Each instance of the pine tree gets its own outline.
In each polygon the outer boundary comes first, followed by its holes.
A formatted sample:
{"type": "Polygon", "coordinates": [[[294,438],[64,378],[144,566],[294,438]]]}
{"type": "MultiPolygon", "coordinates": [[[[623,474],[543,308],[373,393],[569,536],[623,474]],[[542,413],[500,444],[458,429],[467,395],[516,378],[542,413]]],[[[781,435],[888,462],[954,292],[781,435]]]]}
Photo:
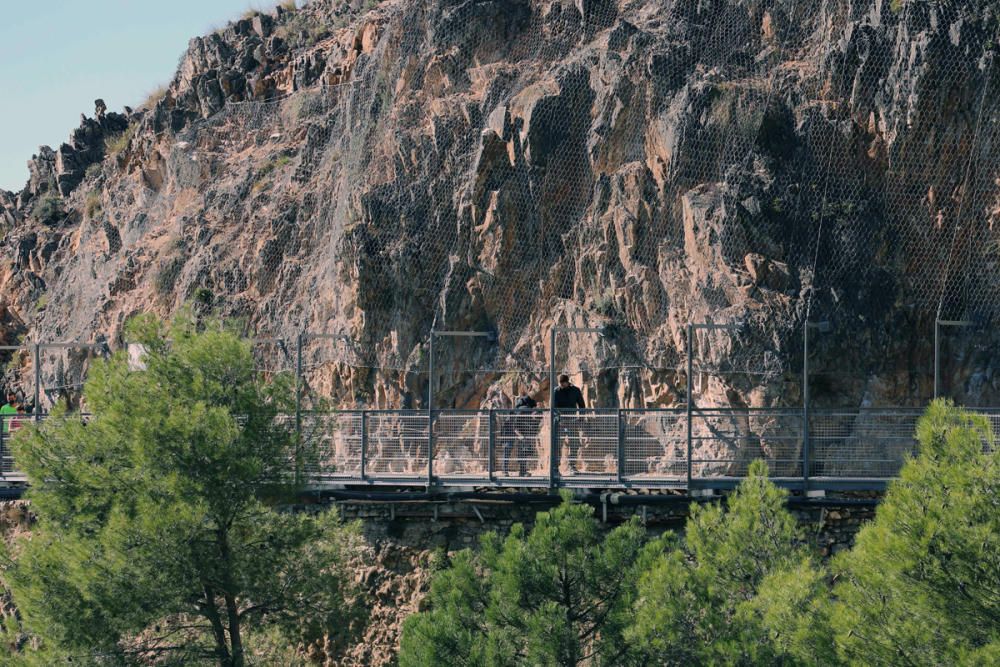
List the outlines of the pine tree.
{"type": "Polygon", "coordinates": [[[892,483],[874,521],[859,532],[855,547],[834,563],[839,582],[835,589],[836,603],[832,617],[838,646],[844,658],[853,664],[888,665],[996,664],[1000,651],[1000,464],[989,420],[938,400],[918,422],[919,455],[905,465],[898,480],[892,483]]]}
{"type": "Polygon", "coordinates": [[[646,545],[644,528],[635,519],[602,536],[589,506],[572,504],[566,495],[562,504],[551,511],[539,513],[531,531],[518,524],[504,540],[493,534],[484,539],[479,554],[467,550],[457,554],[450,567],[437,574],[431,584],[428,610],[410,617],[404,624],[400,660],[402,667],[432,665],[626,665],[633,662],[636,647],[624,641],[623,633],[630,623],[638,576],[667,544],[661,539],[646,545]]]}
{"type": "Polygon", "coordinates": [[[756,460],[750,467],[748,476],[729,498],[726,511],[718,504],[693,507],[682,541],[645,574],[640,582],[635,624],[628,633],[629,641],[645,648],[651,664],[666,665],[716,664],[770,664],[782,658],[756,614],[749,607],[768,575],[790,570],[807,557],[801,533],[795,519],[785,508],[786,493],[768,480],[766,463],[756,460]]]}
{"type": "Polygon", "coordinates": [[[65,413],[17,435],[14,453],[32,485],[28,496],[39,519],[29,538],[15,545],[6,576],[26,625],[50,649],[78,655],[182,662],[207,658],[225,667],[245,665],[247,627],[279,629],[291,639],[312,638],[345,620],[346,577],[339,566],[357,533],[340,525],[334,513],[309,514],[278,511],[277,505],[294,486],[295,435],[279,419],[291,397],[287,381],[261,382],[248,344],[217,322],[200,327],[183,315],[168,328],[151,317],[141,317],[131,326],[131,336],[145,345],[144,370],[131,370],[123,353],[93,367],[84,395],[94,417],[88,424],[65,413]]]}

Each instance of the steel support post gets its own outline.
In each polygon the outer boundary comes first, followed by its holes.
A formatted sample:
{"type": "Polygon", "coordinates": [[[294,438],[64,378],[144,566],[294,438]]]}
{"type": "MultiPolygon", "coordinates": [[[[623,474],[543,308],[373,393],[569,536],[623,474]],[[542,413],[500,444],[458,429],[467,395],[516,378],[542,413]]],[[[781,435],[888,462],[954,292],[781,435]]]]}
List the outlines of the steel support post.
{"type": "Polygon", "coordinates": [[[368,424],[367,411],[361,410],[360,436],[361,440],[360,447],[360,480],[366,481],[367,454],[368,424]]]}
{"type": "Polygon", "coordinates": [[[549,484],[550,488],[555,488],[556,484],[557,461],[558,427],[554,406],[556,378],[555,356],[556,328],[553,328],[550,332],[550,367],[549,371],[550,387],[549,407],[550,425],[550,439],[549,484]]]}
{"type": "Polygon", "coordinates": [[[687,327],[687,353],[686,404],[687,423],[686,434],[686,456],[687,460],[686,481],[689,494],[692,487],[693,468],[692,468],[693,436],[692,424],[693,410],[693,336],[694,326],[690,322],[687,327]]]}
{"type": "Polygon", "coordinates": [[[427,487],[433,486],[434,433],[433,412],[434,393],[435,353],[434,345],[435,341],[436,333],[433,329],[430,334],[429,347],[428,384],[427,418],[428,424],[428,432],[427,445],[428,449],[427,476],[427,487]]]}
{"type": "Polygon", "coordinates": [[[804,491],[808,491],[810,467],[810,427],[809,414],[810,406],[809,383],[809,322],[805,321],[803,333],[804,337],[803,346],[803,440],[803,451],[802,474],[804,491]]]}
{"type": "Polygon", "coordinates": [[[938,318],[935,320],[934,341],[934,399],[938,398],[941,390],[940,353],[940,348],[941,328],[945,326],[958,327],[964,327],[975,326],[976,322],[969,320],[942,320],[938,318]]]}
{"type": "Polygon", "coordinates": [[[490,409],[488,413],[488,478],[491,483],[495,481],[495,429],[494,410],[490,409]]]}
{"type": "Polygon", "coordinates": [[[622,409],[619,407],[617,411],[617,480],[620,485],[624,482],[625,474],[625,427],[622,409]]]}
{"type": "Polygon", "coordinates": [[[934,374],[933,397],[935,400],[938,398],[940,389],[940,319],[935,319],[934,340],[934,374]]]}
{"type": "Polygon", "coordinates": [[[36,343],[34,347],[34,409],[35,421],[39,422],[41,418],[40,389],[41,379],[41,343],[36,343]]]}

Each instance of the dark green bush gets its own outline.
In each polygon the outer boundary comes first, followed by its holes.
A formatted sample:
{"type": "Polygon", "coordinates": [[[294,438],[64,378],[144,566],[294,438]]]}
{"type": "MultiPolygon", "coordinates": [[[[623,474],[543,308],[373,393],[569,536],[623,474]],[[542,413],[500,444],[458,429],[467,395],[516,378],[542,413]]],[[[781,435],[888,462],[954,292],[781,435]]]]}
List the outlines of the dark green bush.
{"type": "Polygon", "coordinates": [[[49,225],[53,225],[61,221],[66,215],[62,200],[60,196],[54,192],[47,192],[36,204],[33,211],[33,217],[43,224],[49,225]]]}

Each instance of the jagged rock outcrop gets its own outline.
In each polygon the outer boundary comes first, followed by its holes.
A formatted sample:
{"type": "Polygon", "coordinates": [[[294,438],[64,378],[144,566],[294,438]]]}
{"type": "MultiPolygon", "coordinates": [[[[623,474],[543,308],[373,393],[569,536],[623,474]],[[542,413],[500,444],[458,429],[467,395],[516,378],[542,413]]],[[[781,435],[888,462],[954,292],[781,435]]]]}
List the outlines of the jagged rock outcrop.
{"type": "MultiPolygon", "coordinates": [[[[592,405],[667,406],[684,401],[687,322],[739,322],[736,330],[698,332],[699,404],[729,406],[795,405],[800,398],[801,330],[805,316],[832,320],[835,332],[815,339],[816,401],[842,405],[919,403],[930,395],[930,343],[934,316],[989,316],[1000,301],[989,252],[999,202],[994,122],[1000,117],[994,51],[997,9],[993,3],[818,3],[786,1],[436,0],[424,4],[390,0],[365,11],[350,3],[326,2],[249,17],[192,42],[164,95],[136,112],[85,119],[68,144],[32,158],[30,184],[16,196],[0,192],[0,219],[7,231],[0,280],[14,322],[41,339],[119,339],[125,318],[147,308],[167,313],[191,300],[243,319],[257,336],[294,338],[301,329],[338,334],[343,340],[313,340],[306,350],[309,388],[342,404],[420,407],[426,398],[429,329],[496,329],[498,347],[443,345],[438,357],[438,405],[501,404],[516,380],[546,388],[548,330],[553,326],[603,326],[614,335],[560,338],[559,366],[596,369],[585,389],[592,405]],[[105,156],[103,139],[125,131],[116,154],[105,156]]],[[[995,403],[1000,396],[994,337],[984,333],[950,351],[945,369],[951,392],[963,400],[995,403]]],[[[275,350],[272,367],[292,365],[275,350]]]]}
{"type": "Polygon", "coordinates": [[[50,192],[65,198],[84,180],[87,168],[102,161],[106,156],[105,141],[125,132],[129,125],[128,115],[107,111],[104,101],[98,98],[95,102],[95,115],[92,119],[82,115],[80,126],[73,131],[68,142],[62,144],[54,151],[46,146],[42,146],[39,153],[29,161],[30,180],[18,198],[18,208],[22,208],[33,199],[50,192]]]}

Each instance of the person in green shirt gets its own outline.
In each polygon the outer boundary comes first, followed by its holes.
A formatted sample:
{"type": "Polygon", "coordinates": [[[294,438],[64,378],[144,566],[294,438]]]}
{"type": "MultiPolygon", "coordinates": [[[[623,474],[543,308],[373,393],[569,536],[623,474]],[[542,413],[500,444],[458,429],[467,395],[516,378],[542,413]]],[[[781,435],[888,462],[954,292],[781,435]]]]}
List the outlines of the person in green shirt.
{"type": "Polygon", "coordinates": [[[16,393],[8,391],[7,396],[7,403],[0,407],[0,418],[3,422],[2,431],[4,435],[9,434],[11,421],[17,413],[17,397],[16,393]]]}

